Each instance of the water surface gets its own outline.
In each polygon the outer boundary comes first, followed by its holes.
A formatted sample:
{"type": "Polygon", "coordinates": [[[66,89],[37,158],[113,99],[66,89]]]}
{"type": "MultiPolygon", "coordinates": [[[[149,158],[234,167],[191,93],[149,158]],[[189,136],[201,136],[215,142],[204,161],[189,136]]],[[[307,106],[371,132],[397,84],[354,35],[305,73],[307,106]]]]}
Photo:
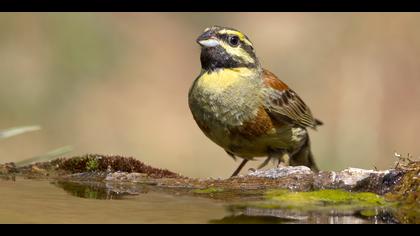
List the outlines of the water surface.
{"type": "Polygon", "coordinates": [[[165,192],[157,187],[135,184],[126,186],[101,182],[88,182],[82,183],[51,180],[32,180],[19,177],[14,181],[10,180],[0,180],[0,223],[276,223],[319,223],[334,224],[351,223],[355,224],[374,223],[397,223],[387,210],[377,209],[378,213],[373,217],[365,217],[357,212],[347,211],[336,209],[325,211],[321,207],[319,211],[311,212],[288,209],[261,209],[251,206],[238,208],[238,204],[244,204],[245,200],[227,201],[217,200],[200,196],[183,194],[177,190],[165,192]]]}
{"type": "Polygon", "coordinates": [[[90,198],[77,197],[48,180],[30,180],[18,178],[14,181],[8,181],[0,180],[0,222],[3,223],[207,223],[213,219],[223,218],[227,213],[222,202],[210,199],[186,196],[178,196],[150,191],[146,193],[137,195],[125,196],[119,199],[101,200],[90,198]]]}

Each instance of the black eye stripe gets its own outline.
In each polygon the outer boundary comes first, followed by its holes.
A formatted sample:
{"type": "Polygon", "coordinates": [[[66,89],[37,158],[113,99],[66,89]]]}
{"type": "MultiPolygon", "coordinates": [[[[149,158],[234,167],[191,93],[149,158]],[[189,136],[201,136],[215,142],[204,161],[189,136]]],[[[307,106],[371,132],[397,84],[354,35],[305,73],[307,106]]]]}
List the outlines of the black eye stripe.
{"type": "Polygon", "coordinates": [[[219,34],[217,35],[219,39],[223,40],[224,42],[229,43],[229,39],[232,37],[236,37],[238,38],[238,42],[240,42],[237,44],[242,43],[244,42],[236,35],[234,34],[219,34]]]}

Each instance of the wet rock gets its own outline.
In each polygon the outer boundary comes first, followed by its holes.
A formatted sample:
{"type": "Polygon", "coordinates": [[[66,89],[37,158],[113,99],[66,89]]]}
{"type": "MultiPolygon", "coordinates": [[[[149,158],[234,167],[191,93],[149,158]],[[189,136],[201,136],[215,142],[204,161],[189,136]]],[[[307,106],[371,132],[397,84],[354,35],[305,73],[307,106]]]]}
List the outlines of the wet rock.
{"type": "Polygon", "coordinates": [[[281,177],[296,175],[296,176],[303,175],[312,175],[313,173],[310,168],[309,168],[305,166],[291,166],[287,167],[282,167],[265,170],[257,170],[250,173],[247,175],[251,176],[263,178],[283,178],[281,177]]]}
{"type": "Polygon", "coordinates": [[[47,162],[37,163],[17,168],[13,163],[0,164],[0,173],[15,173],[24,177],[39,178],[47,178],[74,181],[128,183],[136,183],[154,185],[164,188],[182,188],[191,190],[198,189],[223,189],[223,191],[211,194],[215,198],[228,196],[231,198],[247,196],[254,197],[259,194],[255,192],[273,189],[288,189],[294,191],[309,191],[327,189],[341,189],[364,192],[373,192],[381,195],[395,191],[401,192],[400,196],[405,197],[402,193],[411,192],[418,193],[417,189],[419,178],[420,163],[409,160],[405,163],[400,163],[396,168],[383,171],[369,170],[350,168],[340,171],[321,171],[316,173],[304,166],[281,167],[264,170],[251,171],[249,174],[226,179],[216,178],[210,178],[200,179],[184,177],[168,170],[151,167],[138,160],[131,157],[110,156],[95,154],[91,154],[70,158],[61,158],[47,162]],[[399,188],[395,186],[404,186],[399,188]]]}
{"type": "Polygon", "coordinates": [[[404,172],[400,170],[390,169],[392,170],[386,171],[389,173],[371,173],[369,176],[358,181],[354,187],[352,187],[352,190],[357,191],[362,191],[373,192],[382,195],[391,191],[399,182],[401,178],[404,174],[404,172]]]}
{"type": "Polygon", "coordinates": [[[335,174],[332,179],[333,183],[337,183],[339,187],[347,189],[349,189],[353,188],[358,185],[359,182],[373,176],[383,177],[384,176],[390,172],[389,170],[384,171],[380,171],[368,170],[356,168],[348,168],[335,174]]]}
{"type": "Polygon", "coordinates": [[[15,163],[11,162],[11,163],[0,164],[0,174],[4,174],[5,175],[15,173],[19,172],[18,171],[16,167],[15,163]]]}
{"type": "Polygon", "coordinates": [[[317,173],[314,177],[313,185],[314,189],[333,189],[337,187],[333,184],[335,183],[334,181],[336,177],[336,172],[332,171],[319,171],[321,172],[317,173]]]}
{"type": "MultiPolygon", "coordinates": [[[[401,174],[401,172],[393,169],[382,171],[368,170],[356,168],[348,168],[341,171],[321,171],[317,173],[312,172],[307,166],[292,166],[288,167],[283,167],[264,170],[251,171],[248,175],[253,177],[275,179],[290,179],[284,186],[278,186],[293,190],[294,186],[302,179],[311,179],[313,189],[342,189],[360,191],[367,191],[382,194],[390,191],[392,186],[396,185],[396,180],[401,174]]],[[[299,187],[295,190],[299,191],[299,187]]]]}
{"type": "Polygon", "coordinates": [[[144,182],[147,178],[147,174],[143,173],[138,173],[136,172],[132,173],[117,171],[118,172],[114,172],[108,173],[105,179],[107,181],[113,181],[132,182],[144,182]]]}
{"type": "Polygon", "coordinates": [[[48,171],[39,167],[35,165],[31,167],[31,169],[32,173],[37,174],[44,175],[48,175],[48,171]]]}
{"type": "Polygon", "coordinates": [[[378,193],[384,193],[390,190],[391,185],[392,186],[396,184],[390,181],[385,181],[385,179],[391,180],[391,176],[395,175],[397,171],[392,169],[383,171],[368,170],[356,168],[348,168],[339,172],[331,171],[322,171],[314,176],[314,189],[337,189],[339,188],[348,190],[361,191],[366,191],[378,193]]]}

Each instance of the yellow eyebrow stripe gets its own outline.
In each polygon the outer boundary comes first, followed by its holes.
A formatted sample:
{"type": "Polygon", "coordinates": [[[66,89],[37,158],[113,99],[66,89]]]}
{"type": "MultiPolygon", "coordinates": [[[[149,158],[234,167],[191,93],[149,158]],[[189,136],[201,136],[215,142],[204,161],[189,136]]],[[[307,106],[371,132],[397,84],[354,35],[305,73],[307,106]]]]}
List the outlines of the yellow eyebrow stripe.
{"type": "Polygon", "coordinates": [[[233,30],[225,29],[221,29],[223,30],[218,31],[218,33],[223,34],[229,34],[233,35],[232,34],[237,36],[241,39],[240,40],[251,46],[253,46],[251,42],[247,39],[243,33],[233,30]]]}
{"type": "Polygon", "coordinates": [[[255,61],[243,48],[239,47],[232,47],[226,43],[222,41],[219,42],[221,46],[222,47],[231,55],[237,56],[237,57],[241,58],[244,62],[252,64],[256,62],[255,61]]]}

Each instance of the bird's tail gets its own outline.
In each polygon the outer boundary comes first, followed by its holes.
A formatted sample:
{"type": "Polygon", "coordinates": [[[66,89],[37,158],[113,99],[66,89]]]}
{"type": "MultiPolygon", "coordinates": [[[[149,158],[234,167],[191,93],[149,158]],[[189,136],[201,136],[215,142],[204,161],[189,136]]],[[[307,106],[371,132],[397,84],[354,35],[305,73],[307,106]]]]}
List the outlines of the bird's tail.
{"type": "Polygon", "coordinates": [[[309,167],[313,171],[318,172],[319,170],[316,164],[312,153],[310,147],[310,142],[309,135],[308,135],[305,142],[302,146],[299,151],[293,154],[290,159],[290,165],[293,166],[299,166],[303,165],[309,167]]]}

